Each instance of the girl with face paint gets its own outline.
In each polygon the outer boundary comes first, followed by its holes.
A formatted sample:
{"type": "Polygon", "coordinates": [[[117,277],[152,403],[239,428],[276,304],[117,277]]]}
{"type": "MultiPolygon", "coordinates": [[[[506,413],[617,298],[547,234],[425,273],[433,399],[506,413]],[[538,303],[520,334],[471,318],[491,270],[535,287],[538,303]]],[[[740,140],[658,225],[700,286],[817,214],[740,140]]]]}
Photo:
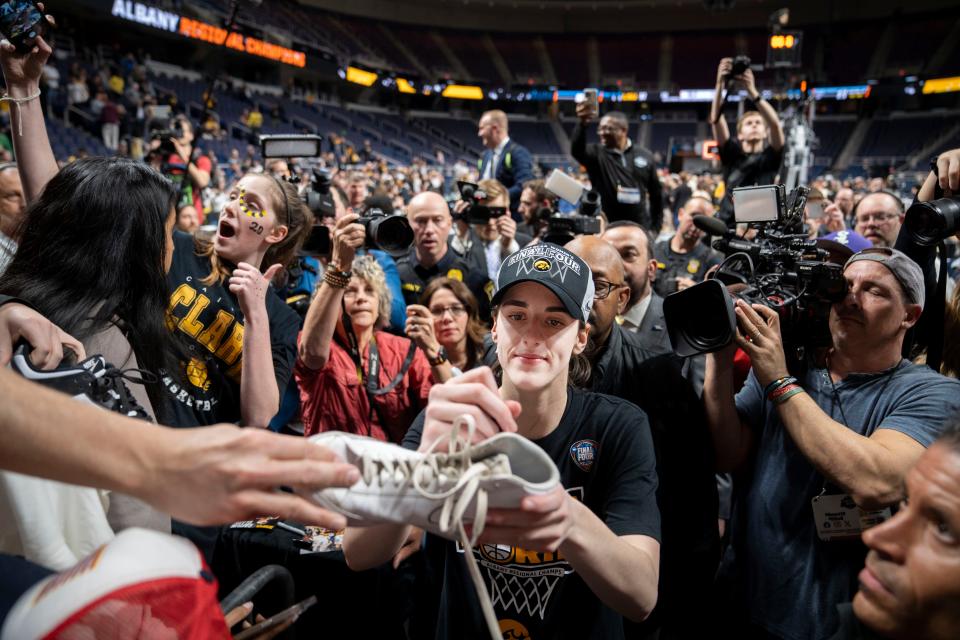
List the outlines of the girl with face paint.
{"type": "MultiPolygon", "coordinates": [[[[87,257],[120,285],[131,277],[146,289],[158,280],[157,295],[167,300],[153,315],[157,326],[169,330],[164,339],[150,341],[153,349],[172,357],[148,359],[161,382],[150,393],[158,396],[165,424],[185,427],[226,422],[265,427],[279,408],[280,395],[292,373],[299,319],[270,288],[270,279],[292,260],[312,224],[312,217],[293,186],[272,176],[246,175],[237,181],[219,215],[218,229],[211,243],[196,242],[192,236],[173,229],[173,204],[166,205],[169,222],[158,229],[114,222],[111,231],[124,231],[122,235],[113,234],[115,244],[123,244],[142,259],[114,265],[104,249],[87,257]],[[162,259],[146,264],[151,244],[162,246],[162,259]],[[166,269],[166,292],[162,292],[163,273],[166,269]]],[[[58,171],[38,101],[31,99],[18,104],[16,146],[27,202],[35,201],[58,171]]],[[[52,50],[41,38],[32,52],[21,56],[5,48],[0,56],[9,95],[20,99],[35,95],[42,69],[52,50]]],[[[96,199],[137,207],[133,196],[145,178],[118,163],[105,168],[110,174],[109,186],[96,199]]],[[[148,322],[127,322],[127,329],[134,337],[142,334],[148,322]]],[[[123,212],[134,219],[143,219],[145,211],[123,212]]]]}

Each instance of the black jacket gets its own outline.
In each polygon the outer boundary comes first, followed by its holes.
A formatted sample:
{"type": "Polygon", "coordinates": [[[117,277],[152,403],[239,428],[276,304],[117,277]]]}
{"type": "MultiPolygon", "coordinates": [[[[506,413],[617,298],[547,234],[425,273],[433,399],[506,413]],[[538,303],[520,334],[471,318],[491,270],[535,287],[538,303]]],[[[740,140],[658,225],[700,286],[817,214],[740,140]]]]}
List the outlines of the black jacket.
{"type": "Polygon", "coordinates": [[[586,168],[594,189],[600,194],[603,210],[609,221],[630,220],[640,224],[659,234],[663,220],[662,189],[656,171],[655,161],[652,153],[632,143],[623,153],[614,152],[599,144],[586,144],[586,128],[578,122],[571,138],[571,155],[586,168]],[[639,189],[640,197],[638,204],[624,204],[617,200],[617,185],[639,189]],[[649,197],[649,209],[646,201],[649,197]]]}
{"type": "Polygon", "coordinates": [[[594,358],[590,390],[626,399],[641,408],[648,416],[656,453],[659,484],[657,494],[661,513],[662,533],[659,610],[673,621],[688,604],[690,595],[710,588],[719,557],[719,542],[717,524],[718,503],[713,446],[701,402],[691,383],[682,374],[683,360],[672,353],[654,353],[644,348],[636,336],[615,324],[606,345],[594,358]]]}

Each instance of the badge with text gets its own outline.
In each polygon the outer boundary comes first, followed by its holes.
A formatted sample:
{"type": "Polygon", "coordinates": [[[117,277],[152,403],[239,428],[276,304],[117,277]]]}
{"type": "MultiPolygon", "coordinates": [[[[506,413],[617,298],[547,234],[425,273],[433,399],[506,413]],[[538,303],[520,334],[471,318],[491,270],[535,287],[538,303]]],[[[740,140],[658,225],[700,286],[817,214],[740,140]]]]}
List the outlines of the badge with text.
{"type": "Polygon", "coordinates": [[[589,472],[594,464],[598,455],[599,449],[598,443],[592,440],[580,440],[571,445],[570,453],[573,460],[582,471],[589,472]]]}
{"type": "Polygon", "coordinates": [[[891,517],[892,513],[889,507],[878,510],[865,510],[857,506],[852,497],[846,494],[835,494],[829,495],[823,494],[813,498],[811,502],[818,536],[823,541],[858,539],[863,531],[879,524],[891,517]]]}
{"type": "Polygon", "coordinates": [[[617,201],[622,204],[640,204],[640,192],[638,188],[625,187],[618,185],[617,190],[617,201]]]}

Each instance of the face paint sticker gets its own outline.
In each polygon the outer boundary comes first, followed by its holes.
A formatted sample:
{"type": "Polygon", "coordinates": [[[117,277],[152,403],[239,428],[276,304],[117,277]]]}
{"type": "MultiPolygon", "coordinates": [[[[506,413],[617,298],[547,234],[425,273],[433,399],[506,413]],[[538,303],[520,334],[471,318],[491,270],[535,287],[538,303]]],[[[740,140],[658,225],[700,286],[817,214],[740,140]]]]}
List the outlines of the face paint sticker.
{"type": "Polygon", "coordinates": [[[249,228],[257,234],[261,236],[264,231],[264,227],[255,221],[251,221],[249,228]]]}
{"type": "MultiPolygon", "coordinates": [[[[239,195],[238,199],[240,206],[242,212],[249,217],[264,217],[264,212],[255,207],[257,206],[252,207],[247,203],[246,196],[246,190],[242,186],[239,191],[239,195]]],[[[257,232],[258,234],[262,232],[262,227],[260,231],[257,232]]]]}

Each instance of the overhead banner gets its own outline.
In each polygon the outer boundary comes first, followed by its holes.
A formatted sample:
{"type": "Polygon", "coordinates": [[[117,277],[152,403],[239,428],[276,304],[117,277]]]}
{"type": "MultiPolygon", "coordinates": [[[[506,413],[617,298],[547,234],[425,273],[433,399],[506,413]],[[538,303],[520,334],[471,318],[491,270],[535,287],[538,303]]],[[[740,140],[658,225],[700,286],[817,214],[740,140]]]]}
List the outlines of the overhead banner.
{"type": "Polygon", "coordinates": [[[301,68],[306,67],[306,54],[282,46],[267,42],[235,32],[228,32],[226,29],[188,18],[141,3],[128,0],[115,0],[113,4],[112,16],[193,39],[285,64],[301,68]]]}

